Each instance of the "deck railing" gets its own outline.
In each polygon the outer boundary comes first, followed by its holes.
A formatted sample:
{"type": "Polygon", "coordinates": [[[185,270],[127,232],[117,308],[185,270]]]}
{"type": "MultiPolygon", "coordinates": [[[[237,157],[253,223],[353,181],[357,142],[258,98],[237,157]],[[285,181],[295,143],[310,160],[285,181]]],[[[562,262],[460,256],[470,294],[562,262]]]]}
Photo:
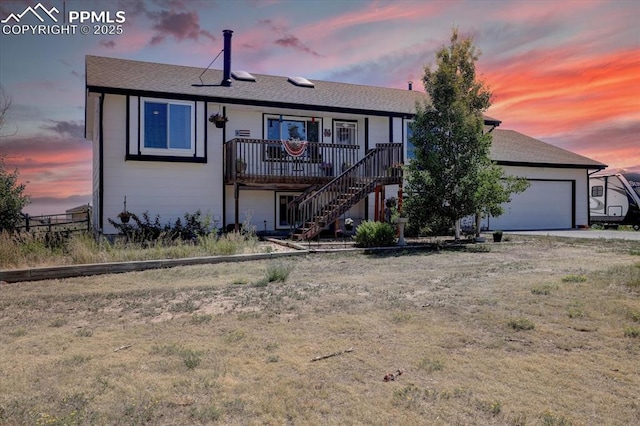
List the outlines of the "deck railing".
{"type": "Polygon", "coordinates": [[[272,140],[236,138],[224,143],[225,159],[225,182],[230,183],[234,182],[247,183],[296,183],[307,184],[328,182],[359,161],[360,157],[359,147],[354,145],[308,142],[302,155],[296,157],[289,155],[281,141],[272,140]]]}

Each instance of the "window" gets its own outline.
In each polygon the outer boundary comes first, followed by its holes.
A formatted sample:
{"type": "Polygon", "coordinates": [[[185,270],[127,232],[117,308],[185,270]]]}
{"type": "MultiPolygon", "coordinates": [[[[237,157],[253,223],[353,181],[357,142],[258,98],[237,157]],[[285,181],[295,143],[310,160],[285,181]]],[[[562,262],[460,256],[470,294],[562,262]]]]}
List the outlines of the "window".
{"type": "MultiPolygon", "coordinates": [[[[276,227],[278,229],[289,228],[290,226],[288,214],[288,204],[296,198],[300,194],[288,193],[276,193],[277,202],[277,206],[276,213],[277,218],[276,227]]],[[[293,218],[294,225],[295,227],[296,218],[293,218]]]]}
{"type": "Polygon", "coordinates": [[[591,189],[591,196],[596,197],[602,197],[603,195],[603,186],[601,185],[596,185],[598,186],[593,186],[591,189]]]}
{"type": "Polygon", "coordinates": [[[313,142],[319,142],[319,122],[315,121],[315,119],[293,119],[267,118],[267,139],[272,140],[299,140],[313,142]]]}
{"type": "Polygon", "coordinates": [[[194,112],[194,105],[188,102],[166,101],[155,99],[144,99],[142,111],[143,116],[141,134],[143,139],[142,148],[143,153],[161,155],[190,155],[194,153],[194,129],[195,125],[194,112]]]}
{"type": "Polygon", "coordinates": [[[357,144],[357,123],[353,122],[337,121],[334,124],[334,128],[335,142],[339,144],[349,144],[353,145],[357,144]]]}
{"type": "MultiPolygon", "coordinates": [[[[281,117],[267,117],[266,139],[271,140],[298,140],[312,142],[319,142],[319,136],[320,122],[314,118],[310,118],[301,117],[297,118],[281,117]]],[[[279,159],[285,157],[286,153],[281,144],[273,144],[266,147],[266,159],[279,159]]],[[[302,158],[310,158],[315,161],[320,161],[318,146],[313,144],[309,144],[302,158]]]]}

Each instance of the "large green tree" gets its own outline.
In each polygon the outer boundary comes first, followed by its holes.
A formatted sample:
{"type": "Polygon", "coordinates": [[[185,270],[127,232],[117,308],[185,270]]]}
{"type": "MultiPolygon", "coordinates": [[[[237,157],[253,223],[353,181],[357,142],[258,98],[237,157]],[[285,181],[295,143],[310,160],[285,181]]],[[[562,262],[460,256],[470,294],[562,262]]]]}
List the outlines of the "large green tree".
{"type": "MultiPolygon", "coordinates": [[[[437,67],[426,66],[423,83],[431,101],[417,106],[416,116],[412,126],[413,134],[410,140],[415,147],[416,158],[411,160],[407,168],[407,199],[404,206],[413,226],[419,227],[442,220],[452,225],[465,216],[486,212],[496,216],[502,213],[500,204],[510,200],[510,193],[526,190],[527,182],[523,179],[507,178],[502,169],[490,160],[491,134],[485,130],[483,114],[491,104],[491,93],[484,83],[477,79],[475,65],[480,53],[474,45],[471,37],[462,37],[454,28],[449,46],[445,46],[437,52],[437,67]]],[[[460,237],[456,226],[456,238],[460,237]]]]}
{"type": "MultiPolygon", "coordinates": [[[[22,209],[28,204],[29,198],[24,194],[25,184],[18,184],[18,171],[9,172],[5,164],[2,154],[0,152],[0,231],[7,230],[12,231],[22,218],[21,213],[22,209]]],[[[2,134],[2,129],[5,122],[7,112],[11,104],[10,98],[5,93],[1,86],[0,88],[0,137],[2,134]]]]}

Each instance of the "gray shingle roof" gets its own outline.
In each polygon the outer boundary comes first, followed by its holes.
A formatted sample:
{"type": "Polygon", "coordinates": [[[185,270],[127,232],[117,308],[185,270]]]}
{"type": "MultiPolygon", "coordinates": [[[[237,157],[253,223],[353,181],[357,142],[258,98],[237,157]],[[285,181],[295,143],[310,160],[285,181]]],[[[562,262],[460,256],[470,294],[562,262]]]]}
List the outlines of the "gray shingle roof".
{"type": "MultiPolygon", "coordinates": [[[[205,87],[200,86],[200,75],[204,72],[201,68],[92,56],[86,56],[86,83],[87,87],[117,89],[168,94],[210,97],[250,103],[260,102],[304,106],[306,110],[312,107],[320,107],[326,110],[334,108],[355,110],[376,111],[382,115],[391,114],[414,114],[416,102],[423,102],[429,98],[424,92],[314,80],[315,88],[300,87],[288,82],[289,77],[255,74],[256,82],[233,80],[232,87],[218,86],[223,77],[223,70],[208,69],[202,77],[205,87]]],[[[605,168],[604,164],[562,149],[511,130],[494,129],[491,159],[501,162],[581,166],[591,168],[605,168]]],[[[485,115],[485,120],[500,122],[485,115]]]]}
{"type": "MultiPolygon", "coordinates": [[[[99,87],[221,98],[238,100],[290,104],[359,110],[378,111],[382,113],[413,114],[416,102],[428,99],[424,92],[314,80],[315,88],[298,87],[287,81],[287,77],[251,73],[256,77],[256,82],[233,80],[232,87],[213,86],[201,87],[192,86],[200,83],[201,68],[92,56],[86,56],[86,83],[88,87],[99,87]]],[[[203,82],[208,85],[218,85],[223,79],[223,70],[209,69],[202,75],[203,82]]]]}
{"type": "Polygon", "coordinates": [[[580,166],[586,168],[604,168],[606,165],[591,159],[557,147],[512,130],[495,129],[492,133],[493,139],[491,150],[491,158],[495,161],[505,163],[525,163],[527,164],[580,166]]]}

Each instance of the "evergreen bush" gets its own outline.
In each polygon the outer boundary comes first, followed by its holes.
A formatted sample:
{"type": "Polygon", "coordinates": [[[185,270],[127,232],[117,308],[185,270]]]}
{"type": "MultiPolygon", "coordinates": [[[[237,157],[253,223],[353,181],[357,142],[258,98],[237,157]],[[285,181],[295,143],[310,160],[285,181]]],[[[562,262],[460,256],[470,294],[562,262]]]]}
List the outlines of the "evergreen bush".
{"type": "Polygon", "coordinates": [[[357,245],[361,247],[378,247],[393,246],[395,243],[395,238],[396,232],[395,227],[388,223],[382,222],[363,221],[356,229],[356,233],[354,237],[357,245]]]}

